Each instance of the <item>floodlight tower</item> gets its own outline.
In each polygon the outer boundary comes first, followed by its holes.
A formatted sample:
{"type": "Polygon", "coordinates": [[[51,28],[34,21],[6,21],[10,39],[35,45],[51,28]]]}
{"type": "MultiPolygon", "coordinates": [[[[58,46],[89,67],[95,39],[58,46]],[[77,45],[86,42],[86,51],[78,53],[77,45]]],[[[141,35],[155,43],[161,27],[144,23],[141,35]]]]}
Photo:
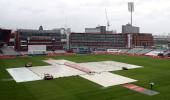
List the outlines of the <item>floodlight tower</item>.
{"type": "Polygon", "coordinates": [[[132,14],[134,11],[134,2],[128,2],[128,9],[131,14],[131,27],[132,25],[132,14]]]}

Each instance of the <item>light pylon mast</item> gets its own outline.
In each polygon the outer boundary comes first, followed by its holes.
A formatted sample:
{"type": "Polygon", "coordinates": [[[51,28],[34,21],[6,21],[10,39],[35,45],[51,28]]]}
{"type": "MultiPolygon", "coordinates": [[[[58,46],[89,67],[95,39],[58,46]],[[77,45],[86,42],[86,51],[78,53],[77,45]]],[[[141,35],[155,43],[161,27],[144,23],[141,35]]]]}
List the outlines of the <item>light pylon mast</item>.
{"type": "Polygon", "coordinates": [[[128,2],[128,10],[131,14],[131,27],[133,23],[132,14],[134,11],[134,2],[128,2]]]}

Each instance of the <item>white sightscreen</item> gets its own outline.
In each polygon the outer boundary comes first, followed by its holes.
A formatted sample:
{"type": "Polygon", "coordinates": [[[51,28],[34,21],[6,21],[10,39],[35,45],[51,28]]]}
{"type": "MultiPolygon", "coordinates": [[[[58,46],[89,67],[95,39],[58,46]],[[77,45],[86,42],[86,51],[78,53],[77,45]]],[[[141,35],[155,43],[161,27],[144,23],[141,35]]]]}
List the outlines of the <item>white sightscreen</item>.
{"type": "Polygon", "coordinates": [[[43,51],[46,51],[46,45],[28,45],[28,52],[43,51]]]}
{"type": "Polygon", "coordinates": [[[131,46],[132,39],[132,35],[130,34],[128,34],[128,48],[132,47],[131,46]]]}

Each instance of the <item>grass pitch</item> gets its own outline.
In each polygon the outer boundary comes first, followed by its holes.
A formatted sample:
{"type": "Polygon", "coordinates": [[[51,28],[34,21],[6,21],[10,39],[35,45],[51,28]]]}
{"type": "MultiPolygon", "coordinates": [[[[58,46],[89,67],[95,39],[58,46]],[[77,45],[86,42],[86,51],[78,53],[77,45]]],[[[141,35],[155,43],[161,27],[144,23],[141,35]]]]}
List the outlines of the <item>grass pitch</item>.
{"type": "Polygon", "coordinates": [[[0,59],[0,99],[3,100],[152,100],[150,99],[159,100],[170,100],[170,60],[162,59],[154,59],[147,57],[133,57],[120,55],[116,56],[112,55],[74,55],[64,56],[60,55],[62,56],[50,57],[40,56],[23,58],[19,57],[14,59],[0,59]],[[37,81],[21,83],[17,83],[7,79],[11,79],[11,77],[5,69],[15,67],[22,67],[28,62],[32,62],[34,66],[49,65],[41,60],[49,58],[60,59],[65,59],[70,60],[76,62],[88,62],[97,61],[112,60],[132,64],[139,65],[145,68],[141,68],[124,71],[120,71],[112,72],[121,75],[138,80],[135,84],[149,89],[149,82],[155,82],[154,90],[160,92],[160,94],[153,96],[149,96],[132,91],[127,89],[120,86],[114,86],[105,88],[92,82],[82,78],[78,76],[64,78],[60,78],[48,81],[40,80],[42,81],[37,81]]]}

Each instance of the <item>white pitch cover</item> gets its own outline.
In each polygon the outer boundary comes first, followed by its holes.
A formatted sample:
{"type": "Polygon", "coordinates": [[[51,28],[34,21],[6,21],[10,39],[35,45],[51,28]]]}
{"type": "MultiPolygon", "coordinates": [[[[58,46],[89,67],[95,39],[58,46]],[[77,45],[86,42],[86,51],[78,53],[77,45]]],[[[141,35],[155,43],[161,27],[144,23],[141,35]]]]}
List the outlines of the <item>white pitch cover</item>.
{"type": "Polygon", "coordinates": [[[133,79],[132,79],[122,76],[110,73],[110,72],[107,71],[111,71],[122,70],[122,67],[127,67],[128,69],[139,68],[143,66],[141,66],[133,65],[119,62],[113,61],[106,61],[94,62],[80,63],[76,63],[66,60],[46,60],[44,61],[52,65],[46,66],[38,66],[26,68],[27,67],[13,68],[8,68],[7,70],[17,83],[18,82],[25,82],[29,81],[42,80],[45,74],[47,73],[54,76],[54,78],[64,77],[75,76],[80,76],[91,81],[101,85],[105,87],[127,83],[137,81],[133,79]],[[82,68],[86,68],[95,73],[89,74],[88,74],[84,72],[74,68],[73,68],[63,64],[66,62],[72,63],[76,64],[82,68]]]}
{"type": "Polygon", "coordinates": [[[108,72],[104,72],[96,74],[89,75],[91,74],[81,75],[80,76],[91,81],[100,85],[104,87],[107,87],[117,85],[128,83],[134,82],[138,80],[131,79],[123,76],[118,75],[108,72]]]}
{"type": "Polygon", "coordinates": [[[15,80],[17,82],[25,82],[30,81],[41,80],[41,77],[40,77],[28,69],[24,67],[20,67],[22,68],[12,68],[6,70],[10,73],[10,74],[15,80]]]}

